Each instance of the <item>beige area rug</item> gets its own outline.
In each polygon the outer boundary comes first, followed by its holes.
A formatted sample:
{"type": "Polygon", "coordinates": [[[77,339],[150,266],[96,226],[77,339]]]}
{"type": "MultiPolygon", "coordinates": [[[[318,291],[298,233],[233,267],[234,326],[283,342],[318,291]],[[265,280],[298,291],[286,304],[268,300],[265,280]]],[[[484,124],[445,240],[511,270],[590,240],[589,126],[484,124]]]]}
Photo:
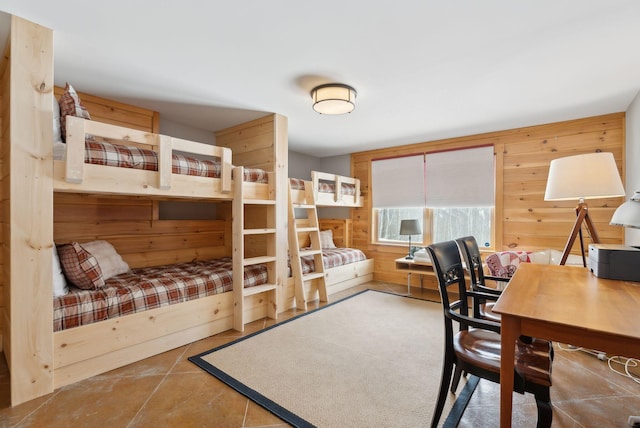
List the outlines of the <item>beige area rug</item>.
{"type": "MultiPolygon", "coordinates": [[[[443,350],[443,318],[441,306],[436,303],[370,290],[363,292],[226,345],[189,358],[194,363],[294,426],[342,427],[421,427],[430,425],[440,381],[443,350]]],[[[448,400],[441,423],[449,412],[452,403],[448,400]]]]}

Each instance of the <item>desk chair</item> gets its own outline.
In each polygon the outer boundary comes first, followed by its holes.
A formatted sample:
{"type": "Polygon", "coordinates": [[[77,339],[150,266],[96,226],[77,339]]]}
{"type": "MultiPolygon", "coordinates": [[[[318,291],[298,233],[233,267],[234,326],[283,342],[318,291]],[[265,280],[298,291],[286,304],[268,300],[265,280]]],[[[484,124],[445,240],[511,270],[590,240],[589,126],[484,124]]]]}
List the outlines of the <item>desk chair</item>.
{"type": "MultiPolygon", "coordinates": [[[[470,282],[472,290],[493,295],[499,296],[501,292],[499,289],[487,286],[487,281],[504,282],[506,278],[494,276],[485,275],[480,251],[474,236],[468,236],[456,239],[459,250],[462,255],[470,276],[470,282]]],[[[473,312],[475,316],[495,322],[500,322],[500,315],[492,311],[495,301],[488,301],[485,299],[476,299],[473,300],[473,312]]]]}
{"type": "MultiPolygon", "coordinates": [[[[436,427],[441,417],[454,369],[494,382],[500,383],[500,324],[476,318],[469,315],[468,298],[477,298],[479,293],[467,288],[458,246],[454,240],[427,246],[438,281],[444,314],[445,338],[445,350],[440,388],[431,426],[436,427]],[[459,324],[459,331],[454,334],[453,322],[459,324]]],[[[538,412],[538,428],[547,428],[551,426],[552,418],[552,408],[550,399],[551,373],[551,344],[547,341],[534,339],[529,343],[518,340],[516,346],[514,391],[520,393],[529,392],[535,396],[538,412]]],[[[463,410],[471,396],[471,394],[461,406],[463,410]]],[[[491,298],[488,294],[480,297],[491,298]]]]}

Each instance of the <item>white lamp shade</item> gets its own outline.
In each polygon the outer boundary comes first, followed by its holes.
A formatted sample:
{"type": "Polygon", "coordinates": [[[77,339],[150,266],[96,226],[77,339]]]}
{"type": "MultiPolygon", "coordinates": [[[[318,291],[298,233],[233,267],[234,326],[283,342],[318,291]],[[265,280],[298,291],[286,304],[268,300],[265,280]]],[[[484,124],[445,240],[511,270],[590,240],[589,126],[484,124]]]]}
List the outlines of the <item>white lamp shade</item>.
{"type": "Polygon", "coordinates": [[[356,93],[355,89],[347,85],[341,84],[325,84],[312,89],[311,94],[314,103],[312,108],[320,114],[335,115],[349,113],[355,109],[355,103],[356,93]]]}
{"type": "Polygon", "coordinates": [[[634,196],[620,206],[613,214],[610,224],[620,226],[640,229],[640,192],[635,192],[634,196]]]}
{"type": "Polygon", "coordinates": [[[567,200],[591,199],[624,196],[625,192],[612,152],[600,152],[573,156],[555,159],[551,161],[544,200],[552,201],[567,200]]]}

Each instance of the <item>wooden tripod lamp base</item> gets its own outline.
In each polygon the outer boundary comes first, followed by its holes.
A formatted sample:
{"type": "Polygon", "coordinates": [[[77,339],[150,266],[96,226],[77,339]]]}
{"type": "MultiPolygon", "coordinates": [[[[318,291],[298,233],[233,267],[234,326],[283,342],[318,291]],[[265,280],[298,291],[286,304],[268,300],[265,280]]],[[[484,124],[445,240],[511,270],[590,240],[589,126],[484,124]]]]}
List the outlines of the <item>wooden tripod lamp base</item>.
{"type": "Polygon", "coordinates": [[[577,237],[579,236],[580,238],[581,253],[583,261],[583,266],[586,267],[586,262],[582,232],[582,223],[584,222],[593,243],[599,243],[599,238],[589,214],[587,205],[582,199],[576,207],[576,219],[573,228],[563,251],[560,263],[560,265],[565,265],[567,259],[569,255],[577,237]]]}

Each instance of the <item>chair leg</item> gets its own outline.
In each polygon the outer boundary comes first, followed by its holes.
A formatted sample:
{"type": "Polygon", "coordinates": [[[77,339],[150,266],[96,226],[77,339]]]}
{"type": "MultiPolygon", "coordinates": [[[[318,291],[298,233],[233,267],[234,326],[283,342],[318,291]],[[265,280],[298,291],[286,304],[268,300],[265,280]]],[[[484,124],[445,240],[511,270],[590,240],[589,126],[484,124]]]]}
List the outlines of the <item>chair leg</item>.
{"type": "Polygon", "coordinates": [[[453,359],[450,355],[445,355],[443,364],[441,382],[438,397],[431,424],[431,428],[436,428],[438,424],[443,411],[444,406],[447,397],[447,393],[451,379],[453,368],[453,359]]]}
{"type": "Polygon", "coordinates": [[[462,369],[456,365],[455,370],[453,375],[453,379],[451,383],[451,387],[450,389],[451,393],[455,394],[460,380],[463,373],[462,369]]]}
{"type": "Polygon", "coordinates": [[[550,428],[552,423],[553,415],[553,411],[551,402],[549,389],[548,388],[544,391],[542,391],[535,395],[538,417],[537,428],[550,428]]]}

